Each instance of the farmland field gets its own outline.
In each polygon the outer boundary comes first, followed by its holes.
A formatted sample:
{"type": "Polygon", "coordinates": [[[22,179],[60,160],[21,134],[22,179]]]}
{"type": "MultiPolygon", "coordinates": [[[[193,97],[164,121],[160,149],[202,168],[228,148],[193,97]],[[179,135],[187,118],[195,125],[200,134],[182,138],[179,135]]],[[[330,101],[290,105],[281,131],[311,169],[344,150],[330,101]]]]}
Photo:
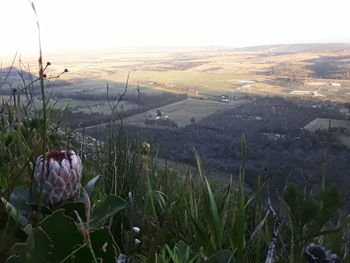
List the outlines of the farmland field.
{"type": "MultiPolygon", "coordinates": [[[[53,63],[48,70],[48,76],[54,77],[61,73],[66,67],[70,71],[59,78],[63,81],[49,89],[67,94],[81,92],[92,95],[106,92],[105,82],[109,83],[111,94],[120,94],[124,89],[128,74],[130,74],[128,92],[136,94],[138,85],[143,93],[164,92],[186,93],[190,96],[198,95],[213,97],[228,93],[233,96],[247,93],[252,94],[293,96],[300,97],[304,96],[339,101],[350,101],[350,45],[344,44],[298,44],[294,45],[282,45],[255,47],[240,49],[216,48],[165,48],[138,50],[112,50],[68,53],[64,55],[56,54],[49,54],[45,58],[53,63]],[[240,81],[255,81],[250,86],[240,81]],[[309,94],[298,94],[299,91],[309,91],[309,94]],[[324,84],[319,86],[311,84],[319,82],[324,84]]],[[[35,73],[36,58],[29,58],[25,62],[32,65],[31,71],[35,73]]]]}
{"type": "MultiPolygon", "coordinates": [[[[164,118],[168,119],[176,123],[178,128],[181,128],[191,124],[191,117],[194,123],[201,120],[204,118],[217,112],[226,110],[234,108],[238,104],[233,102],[227,103],[211,101],[188,98],[188,99],[168,105],[152,110],[131,116],[123,120],[126,125],[145,126],[145,120],[150,119],[154,119],[158,117],[159,119],[164,118]],[[159,110],[163,116],[156,116],[156,111],[159,110]]],[[[161,127],[156,125],[152,127],[161,127]]]]}
{"type": "MultiPolygon", "coordinates": [[[[128,124],[158,128],[182,128],[192,123],[199,122],[204,118],[220,111],[232,108],[247,96],[279,96],[345,103],[350,101],[350,45],[344,44],[298,44],[255,47],[240,49],[216,48],[172,48],[90,51],[61,54],[48,54],[44,59],[52,62],[46,71],[48,78],[46,89],[53,103],[58,109],[68,106],[71,113],[70,120],[80,127],[87,127],[106,123],[112,107],[121,99],[116,110],[128,124]],[[222,96],[228,97],[230,104],[219,102],[222,96]],[[161,112],[162,116],[154,116],[157,110],[161,112]],[[69,71],[60,75],[66,67],[69,71]],[[107,87],[110,102],[107,100],[107,87]],[[126,90],[126,96],[120,97],[126,90]]],[[[0,94],[4,96],[12,95],[13,89],[22,86],[23,79],[27,83],[36,78],[36,58],[28,57],[18,65],[14,64],[6,82],[1,81],[0,94]],[[22,73],[22,79],[18,77],[22,73]]],[[[0,71],[0,80],[5,79],[9,70],[8,66],[11,60],[4,60],[3,67],[0,71]]],[[[36,82],[33,88],[35,104],[40,105],[40,90],[36,82]]]]}

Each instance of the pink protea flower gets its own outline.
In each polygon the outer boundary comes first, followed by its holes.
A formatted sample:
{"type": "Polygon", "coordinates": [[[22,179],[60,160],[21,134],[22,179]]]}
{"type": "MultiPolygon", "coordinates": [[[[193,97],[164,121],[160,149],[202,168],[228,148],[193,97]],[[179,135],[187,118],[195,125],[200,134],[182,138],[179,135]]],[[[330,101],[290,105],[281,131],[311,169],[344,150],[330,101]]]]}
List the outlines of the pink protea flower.
{"type": "MultiPolygon", "coordinates": [[[[47,204],[52,204],[61,203],[74,197],[81,189],[81,179],[82,165],[79,156],[73,151],[62,151],[60,152],[47,152],[45,155],[45,159],[43,185],[43,201],[47,204]]],[[[40,189],[43,164],[43,157],[42,155],[37,158],[35,167],[34,176],[36,190],[39,194],[40,189]]]]}

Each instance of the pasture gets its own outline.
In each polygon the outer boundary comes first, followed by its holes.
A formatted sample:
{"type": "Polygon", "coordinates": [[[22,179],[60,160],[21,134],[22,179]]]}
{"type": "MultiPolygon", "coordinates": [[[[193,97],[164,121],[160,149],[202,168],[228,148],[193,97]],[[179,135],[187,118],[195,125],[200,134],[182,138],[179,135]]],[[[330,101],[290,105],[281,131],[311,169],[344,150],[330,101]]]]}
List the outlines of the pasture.
{"type": "MultiPolygon", "coordinates": [[[[194,122],[198,122],[208,116],[224,110],[231,109],[239,104],[235,102],[225,103],[213,101],[188,98],[189,99],[184,100],[155,109],[150,110],[139,114],[136,114],[123,120],[126,125],[142,126],[143,127],[148,126],[145,124],[145,120],[152,119],[159,117],[164,119],[165,118],[174,122],[178,125],[178,128],[182,128],[194,122]],[[163,116],[156,116],[156,111],[159,110],[163,116]]],[[[153,126],[151,127],[160,128],[157,126],[153,126]]]]}

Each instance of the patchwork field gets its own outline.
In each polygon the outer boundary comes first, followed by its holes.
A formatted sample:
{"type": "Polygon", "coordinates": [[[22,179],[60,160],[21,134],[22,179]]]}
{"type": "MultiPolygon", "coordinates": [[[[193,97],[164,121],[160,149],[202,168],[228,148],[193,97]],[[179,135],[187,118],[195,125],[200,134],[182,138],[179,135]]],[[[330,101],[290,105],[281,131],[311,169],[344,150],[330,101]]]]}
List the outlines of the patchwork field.
{"type": "MultiPolygon", "coordinates": [[[[46,55],[43,60],[52,62],[47,69],[46,94],[51,96],[50,102],[58,108],[69,107],[70,121],[74,127],[88,127],[102,125],[108,121],[112,106],[118,104],[117,115],[131,125],[159,128],[180,128],[199,121],[217,112],[234,107],[241,99],[251,95],[293,97],[345,103],[350,102],[350,44],[297,44],[254,47],[239,49],[217,48],[184,48],[89,51],[46,55]],[[223,98],[227,98],[230,103],[219,102],[223,98]],[[68,72],[61,74],[67,68],[68,72]],[[109,96],[107,101],[107,86],[109,96]],[[120,96],[126,91],[125,96],[120,96]]],[[[5,97],[15,93],[24,95],[23,82],[27,85],[37,78],[37,58],[25,57],[19,63],[15,62],[10,70],[11,60],[4,60],[0,72],[0,95],[5,97]]],[[[39,108],[41,104],[40,88],[37,81],[28,91],[34,93],[33,102],[39,108]]]]}
{"type": "MultiPolygon", "coordinates": [[[[124,89],[128,74],[130,73],[128,93],[136,93],[138,85],[141,91],[149,94],[153,92],[168,92],[185,93],[191,96],[220,96],[225,93],[235,96],[246,93],[263,95],[267,94],[302,97],[309,97],[339,101],[350,101],[350,44],[296,44],[294,45],[282,45],[254,47],[240,49],[218,48],[164,48],[137,50],[112,50],[75,52],[63,54],[47,54],[44,59],[53,62],[47,71],[48,76],[55,77],[66,68],[70,71],[59,78],[64,80],[52,86],[49,90],[66,94],[81,92],[92,95],[106,92],[105,83],[109,84],[111,94],[120,94],[124,89]],[[255,82],[250,85],[240,82],[245,80],[255,82]],[[311,83],[324,83],[321,85],[315,85],[311,83]]],[[[37,58],[27,58],[21,66],[29,64],[32,72],[37,72],[36,65],[37,58]]],[[[9,65],[10,61],[4,61],[3,65],[9,65]]]]}

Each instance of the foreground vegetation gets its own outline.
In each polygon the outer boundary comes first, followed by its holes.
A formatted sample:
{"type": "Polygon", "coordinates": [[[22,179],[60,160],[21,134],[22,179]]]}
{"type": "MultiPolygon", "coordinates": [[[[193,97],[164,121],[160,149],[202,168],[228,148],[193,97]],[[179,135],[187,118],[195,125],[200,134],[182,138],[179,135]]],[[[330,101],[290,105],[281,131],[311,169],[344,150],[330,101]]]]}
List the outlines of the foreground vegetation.
{"type": "MultiPolygon", "coordinates": [[[[166,166],[158,166],[150,153],[152,145],[140,141],[128,142],[122,127],[116,125],[117,116],[112,113],[108,132],[102,143],[64,128],[55,109],[46,104],[45,94],[42,88],[43,106],[39,112],[29,104],[20,103],[19,95],[11,97],[1,105],[0,140],[0,262],[115,262],[118,257],[121,263],[123,256],[134,262],[302,262],[304,249],[307,244],[314,242],[330,248],[345,262],[350,262],[350,257],[348,253],[350,216],[342,209],[343,199],[336,187],[329,184],[326,171],[323,175],[318,191],[298,187],[293,184],[287,184],[280,196],[270,197],[269,184],[257,177],[256,187],[249,193],[245,190],[246,168],[250,166],[247,159],[245,136],[242,137],[240,152],[241,165],[238,173],[233,175],[227,186],[207,179],[198,153],[194,152],[197,169],[196,173],[181,173],[166,166]],[[54,204],[42,199],[42,191],[35,190],[33,172],[36,157],[48,151],[57,151],[73,149],[81,156],[83,165],[82,184],[84,188],[81,192],[86,194],[64,202],[54,204]]],[[[43,75],[38,77],[43,88],[43,75]]]]}

